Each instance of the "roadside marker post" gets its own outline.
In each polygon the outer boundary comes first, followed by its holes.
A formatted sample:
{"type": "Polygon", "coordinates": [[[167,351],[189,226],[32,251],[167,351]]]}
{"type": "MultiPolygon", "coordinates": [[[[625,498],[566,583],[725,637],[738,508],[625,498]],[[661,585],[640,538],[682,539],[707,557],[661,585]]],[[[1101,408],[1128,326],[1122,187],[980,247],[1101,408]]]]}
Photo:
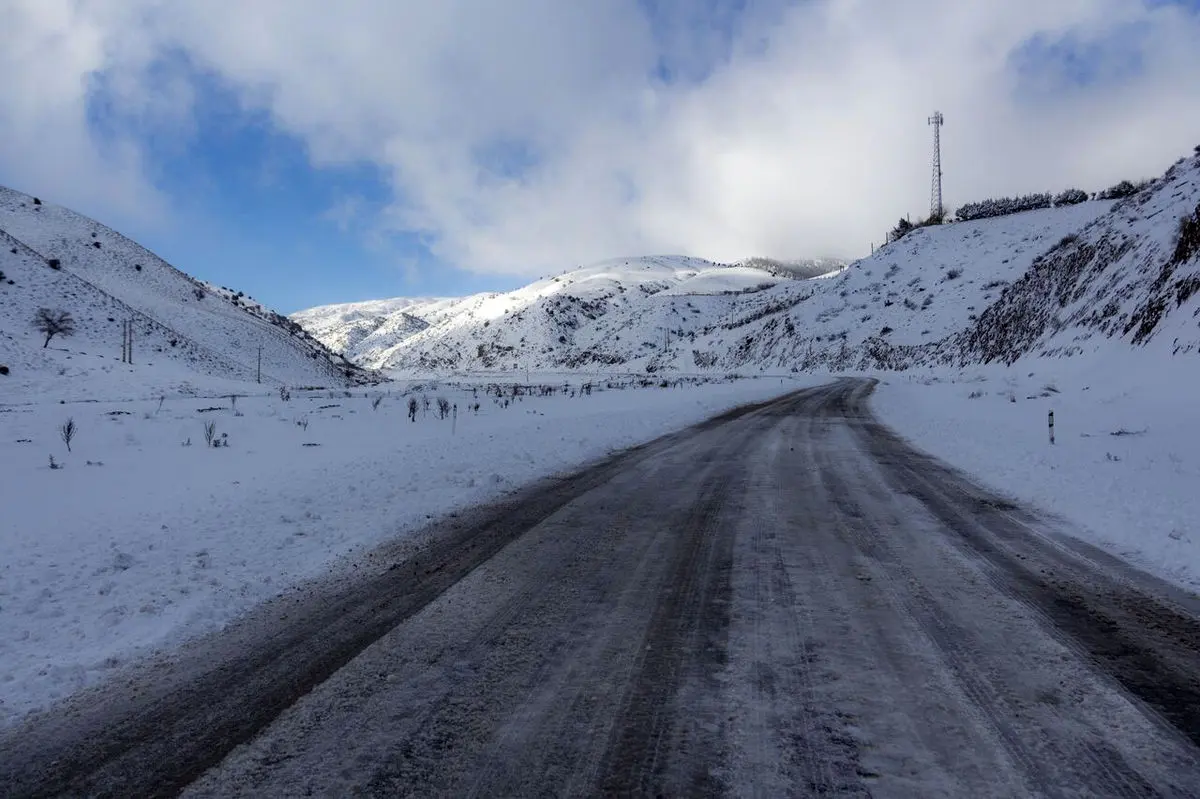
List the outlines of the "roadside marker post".
{"type": "Polygon", "coordinates": [[[1055,445],[1054,416],[1054,411],[1050,410],[1048,415],[1049,435],[1049,441],[1051,445],[1055,445]]]}

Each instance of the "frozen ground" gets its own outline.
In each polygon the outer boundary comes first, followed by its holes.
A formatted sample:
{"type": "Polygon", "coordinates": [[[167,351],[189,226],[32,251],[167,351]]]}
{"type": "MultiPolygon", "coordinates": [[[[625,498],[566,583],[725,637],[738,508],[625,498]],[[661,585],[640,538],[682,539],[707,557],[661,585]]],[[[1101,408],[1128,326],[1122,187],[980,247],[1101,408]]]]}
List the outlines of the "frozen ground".
{"type": "MultiPolygon", "coordinates": [[[[430,518],[497,495],[523,483],[707,418],[721,410],[822,381],[770,378],[696,386],[599,390],[590,396],[526,397],[504,404],[467,385],[424,388],[432,406],[410,423],[399,385],[373,410],[372,397],[385,392],[295,392],[288,403],[275,394],[216,399],[172,394],[160,406],[147,387],[126,387],[130,401],[113,401],[118,383],[87,394],[104,400],[60,402],[57,395],[0,407],[0,547],[0,726],[100,679],[131,658],[213,629],[302,579],[318,575],[348,553],[412,532],[430,518]],[[57,431],[70,417],[79,428],[69,454],[57,431]],[[438,396],[458,406],[457,420],[436,417],[438,396]],[[205,422],[228,447],[205,446],[205,422]],[[49,468],[51,454],[62,469],[49,468]]],[[[197,394],[236,389],[212,384],[197,394]]]]}
{"type": "Polygon", "coordinates": [[[963,469],[997,489],[1073,521],[1090,541],[1195,591],[1200,586],[1200,411],[1196,404],[1198,378],[1181,364],[1173,368],[1165,352],[1114,349],[1102,358],[1026,360],[1010,369],[979,367],[956,372],[911,372],[886,375],[871,403],[881,418],[923,449],[963,469]],[[1048,412],[1055,412],[1056,444],[1048,441],[1048,412]]]}

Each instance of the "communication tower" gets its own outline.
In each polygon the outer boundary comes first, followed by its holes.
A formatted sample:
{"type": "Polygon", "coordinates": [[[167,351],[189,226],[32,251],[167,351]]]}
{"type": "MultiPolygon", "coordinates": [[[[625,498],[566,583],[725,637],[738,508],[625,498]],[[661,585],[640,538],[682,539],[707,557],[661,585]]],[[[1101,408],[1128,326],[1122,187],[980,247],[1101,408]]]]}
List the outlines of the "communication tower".
{"type": "Polygon", "coordinates": [[[942,189],[942,171],[940,151],[940,129],[944,122],[944,118],[941,112],[936,112],[929,118],[928,122],[934,129],[933,161],[932,168],[931,201],[930,211],[931,217],[941,218],[944,212],[942,189]]]}

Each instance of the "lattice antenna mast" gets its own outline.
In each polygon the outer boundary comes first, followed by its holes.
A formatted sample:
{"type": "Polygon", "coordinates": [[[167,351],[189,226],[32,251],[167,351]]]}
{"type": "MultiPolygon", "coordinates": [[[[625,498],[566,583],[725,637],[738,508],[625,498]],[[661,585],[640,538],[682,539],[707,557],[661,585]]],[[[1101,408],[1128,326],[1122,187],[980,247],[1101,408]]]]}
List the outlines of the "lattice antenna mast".
{"type": "Polygon", "coordinates": [[[936,112],[929,118],[928,123],[934,127],[934,136],[930,211],[931,217],[941,218],[944,213],[942,187],[942,170],[940,150],[940,129],[944,122],[944,118],[941,112],[936,112]]]}

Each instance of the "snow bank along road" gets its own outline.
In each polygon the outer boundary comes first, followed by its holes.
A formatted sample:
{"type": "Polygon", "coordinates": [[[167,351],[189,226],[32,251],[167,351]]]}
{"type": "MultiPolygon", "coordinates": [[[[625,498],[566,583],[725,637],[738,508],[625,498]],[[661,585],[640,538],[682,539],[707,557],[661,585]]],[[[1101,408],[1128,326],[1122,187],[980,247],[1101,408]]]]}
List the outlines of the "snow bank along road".
{"type": "Polygon", "coordinates": [[[875,421],[866,406],[872,383],[847,380],[733,412],[437,525],[416,550],[378,553],[381,564],[357,579],[332,582],[264,607],[229,630],[194,644],[173,662],[149,666],[6,733],[0,744],[0,784],[8,795],[76,794],[201,796],[717,794],[930,796],[1097,795],[1200,795],[1200,602],[1059,534],[1053,522],[1039,519],[910,448],[875,421]]]}

